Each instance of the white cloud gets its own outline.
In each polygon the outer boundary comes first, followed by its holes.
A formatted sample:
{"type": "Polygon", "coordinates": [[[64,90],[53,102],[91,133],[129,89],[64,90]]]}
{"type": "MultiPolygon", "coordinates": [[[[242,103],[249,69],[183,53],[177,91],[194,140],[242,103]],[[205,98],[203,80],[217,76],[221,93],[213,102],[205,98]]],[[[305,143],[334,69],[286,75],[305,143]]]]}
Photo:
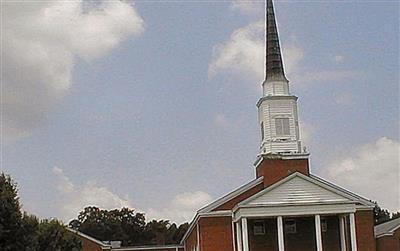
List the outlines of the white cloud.
{"type": "Polygon", "coordinates": [[[195,192],[186,192],[178,195],[174,197],[172,201],[162,209],[158,209],[150,208],[147,212],[146,217],[148,220],[157,219],[168,219],[175,223],[180,224],[185,222],[189,222],[194,216],[197,210],[211,202],[212,198],[208,193],[201,191],[197,191],[195,192]]]}
{"type": "Polygon", "coordinates": [[[1,124],[3,130],[2,139],[4,144],[22,137],[29,136],[32,130],[45,120],[48,113],[68,91],[71,85],[72,73],[76,57],[88,60],[99,58],[109,52],[130,36],[138,36],[144,29],[144,23],[132,4],[122,1],[102,1],[96,4],[91,4],[82,0],[72,1],[58,1],[46,1],[14,2],[10,1],[3,3],[2,44],[1,52],[3,56],[2,94],[1,105],[3,113],[1,124]]]}
{"type": "MultiPolygon", "coordinates": [[[[133,208],[131,201],[127,198],[122,197],[112,192],[107,188],[90,181],[81,186],[76,185],[65,175],[63,170],[58,167],[53,167],[53,173],[55,176],[56,188],[58,192],[59,201],[56,207],[58,210],[58,217],[68,223],[71,219],[76,218],[79,212],[87,206],[96,206],[103,209],[112,209],[126,207],[133,208]]],[[[198,209],[211,202],[212,198],[207,192],[200,191],[194,192],[187,192],[177,195],[166,205],[161,208],[150,208],[146,210],[135,208],[138,211],[145,212],[147,221],[155,219],[171,220],[171,221],[179,224],[190,221],[193,217],[198,209]]]]}
{"type": "MultiPolygon", "coordinates": [[[[238,29],[233,32],[228,40],[215,46],[213,50],[212,59],[209,65],[209,77],[211,78],[221,72],[226,71],[249,77],[256,82],[261,82],[264,77],[265,52],[264,21],[258,21],[238,29]]],[[[304,55],[303,49],[298,46],[294,43],[289,43],[284,45],[282,51],[286,70],[289,76],[293,72],[298,64],[302,59],[304,55]]]]}
{"type": "Polygon", "coordinates": [[[337,158],[335,162],[328,166],[327,170],[329,170],[328,177],[336,183],[352,191],[367,197],[372,200],[376,200],[383,207],[393,211],[400,211],[400,196],[399,192],[400,188],[399,180],[400,170],[400,142],[383,137],[374,142],[357,147],[349,156],[337,158]]]}
{"type": "Polygon", "coordinates": [[[264,45],[263,32],[264,26],[263,22],[255,22],[234,31],[231,35],[228,41],[215,46],[213,50],[212,60],[209,66],[209,76],[212,77],[221,71],[228,70],[232,72],[248,74],[249,75],[260,81],[263,77],[263,73],[264,55],[263,51],[264,45]]]}
{"type": "Polygon", "coordinates": [[[64,173],[62,169],[54,166],[53,173],[56,177],[56,184],[60,199],[59,212],[60,218],[66,222],[77,217],[78,213],[86,206],[96,206],[103,209],[112,209],[126,207],[132,207],[128,199],[123,198],[113,193],[105,187],[99,186],[93,182],[89,182],[82,186],[75,186],[64,173]]]}
{"type": "MultiPolygon", "coordinates": [[[[208,73],[210,78],[225,72],[239,76],[244,76],[251,81],[245,82],[256,83],[261,83],[264,77],[265,50],[264,27],[264,20],[252,23],[244,27],[235,30],[227,41],[214,46],[211,61],[209,65],[208,73]]],[[[285,67],[285,71],[289,79],[298,86],[303,86],[305,87],[330,81],[353,79],[360,77],[361,73],[353,70],[340,70],[320,69],[314,66],[300,65],[300,63],[305,56],[305,51],[296,41],[296,37],[292,36],[288,42],[282,43],[283,62],[285,67]]],[[[343,60],[343,56],[336,56],[336,60],[343,60]]],[[[254,84],[255,90],[259,91],[259,85],[254,84]]]]}

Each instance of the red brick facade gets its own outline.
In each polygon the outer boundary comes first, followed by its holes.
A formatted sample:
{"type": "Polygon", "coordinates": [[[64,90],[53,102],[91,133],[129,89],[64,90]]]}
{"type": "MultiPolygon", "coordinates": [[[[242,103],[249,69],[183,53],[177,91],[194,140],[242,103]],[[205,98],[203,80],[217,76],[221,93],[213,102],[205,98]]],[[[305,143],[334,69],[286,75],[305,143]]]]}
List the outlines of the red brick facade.
{"type": "Polygon", "coordinates": [[[374,234],[374,215],[372,210],[368,210],[370,211],[357,211],[355,215],[356,225],[356,229],[357,243],[358,251],[376,251],[376,246],[374,234]]]}
{"type": "Polygon", "coordinates": [[[264,178],[264,187],[267,187],[273,184],[291,174],[295,172],[299,172],[305,175],[309,175],[309,159],[279,159],[277,158],[273,159],[268,158],[264,158],[261,163],[257,166],[256,170],[256,174],[257,178],[263,176],[264,178]]]}
{"type": "Polygon", "coordinates": [[[103,247],[97,243],[94,242],[88,239],[84,238],[80,236],[78,236],[80,239],[82,243],[82,250],[85,251],[103,251],[105,250],[101,248],[103,247]]]}
{"type": "Polygon", "coordinates": [[[200,251],[230,251],[234,250],[233,247],[232,217],[206,217],[199,220],[200,240],[200,251]]]}
{"type": "Polygon", "coordinates": [[[392,236],[383,236],[377,239],[376,242],[377,247],[377,251],[388,251],[386,250],[395,251],[400,251],[400,228],[396,230],[392,236]]]}
{"type": "Polygon", "coordinates": [[[198,242],[197,238],[198,240],[197,233],[198,223],[196,223],[193,228],[186,240],[184,244],[185,246],[186,251],[190,251],[195,250],[195,249],[198,242]]]}
{"type": "MultiPolygon", "coordinates": [[[[228,211],[228,217],[225,211],[233,210],[236,205],[246,199],[260,192],[267,187],[279,181],[294,172],[299,172],[309,176],[309,168],[308,159],[293,159],[289,160],[279,159],[264,159],[256,168],[257,178],[263,176],[263,182],[252,187],[212,210],[209,212],[220,214],[213,216],[200,214],[192,224],[189,232],[184,241],[184,249],[179,248],[178,251],[233,251],[236,241],[235,227],[233,227],[232,219],[228,211]]],[[[397,239],[384,237],[378,240],[378,250],[376,248],[376,243],[374,235],[374,225],[373,210],[367,210],[357,211],[355,216],[357,243],[358,251],[400,251],[399,248],[400,242],[399,240],[400,232],[395,233],[397,239]]],[[[286,251],[312,251],[316,249],[316,242],[315,219],[313,216],[306,216],[296,215],[292,217],[283,217],[284,225],[286,220],[295,220],[297,229],[297,233],[287,233],[284,227],[284,245],[286,251]]],[[[248,219],[249,251],[269,251],[278,250],[278,235],[277,220],[275,216],[267,219],[248,219]],[[264,222],[265,230],[265,234],[254,234],[254,223],[259,222],[264,222]]],[[[321,218],[326,224],[328,230],[322,232],[322,243],[324,251],[336,251],[340,250],[340,244],[339,215],[322,215],[321,218]]],[[[84,251],[99,251],[103,250],[99,244],[83,237],[84,251]]],[[[350,249],[350,237],[349,226],[346,225],[346,246],[350,249]]],[[[175,251],[176,247],[171,249],[170,247],[161,247],[149,250],[158,251],[175,251]]],[[[150,248],[142,248],[136,247],[131,249],[122,249],[126,250],[144,251],[150,248]]]]}

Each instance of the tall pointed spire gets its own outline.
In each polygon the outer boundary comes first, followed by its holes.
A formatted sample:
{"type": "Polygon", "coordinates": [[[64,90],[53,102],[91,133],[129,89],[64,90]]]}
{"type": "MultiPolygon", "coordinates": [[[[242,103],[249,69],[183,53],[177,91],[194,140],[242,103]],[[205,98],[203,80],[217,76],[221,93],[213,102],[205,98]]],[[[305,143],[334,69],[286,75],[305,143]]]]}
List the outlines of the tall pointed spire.
{"type": "Polygon", "coordinates": [[[266,0],[266,30],[265,34],[266,38],[265,37],[266,43],[266,57],[265,64],[266,62],[265,71],[265,82],[268,80],[287,80],[285,76],[280,46],[279,39],[274,10],[273,4],[273,0],[266,0]]]}
{"type": "Polygon", "coordinates": [[[299,131],[299,127],[297,107],[297,97],[291,94],[289,90],[289,82],[285,76],[280,46],[278,33],[272,0],[265,0],[266,20],[265,25],[266,47],[265,70],[266,75],[265,80],[262,85],[263,91],[263,97],[258,101],[257,106],[259,110],[259,120],[261,131],[261,137],[260,156],[271,154],[282,154],[299,157],[298,155],[308,155],[302,151],[299,131]]]}

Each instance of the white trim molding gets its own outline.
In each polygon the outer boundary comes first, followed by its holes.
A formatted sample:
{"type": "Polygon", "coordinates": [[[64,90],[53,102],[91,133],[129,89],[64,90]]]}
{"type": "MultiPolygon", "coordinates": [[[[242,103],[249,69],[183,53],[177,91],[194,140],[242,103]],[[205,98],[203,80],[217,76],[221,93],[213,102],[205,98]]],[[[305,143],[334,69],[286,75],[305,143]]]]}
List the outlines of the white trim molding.
{"type": "Polygon", "coordinates": [[[348,191],[333,184],[316,177],[317,176],[307,176],[299,172],[296,172],[279,181],[270,186],[254,195],[244,200],[234,207],[233,211],[235,211],[239,208],[245,206],[243,205],[249,204],[256,199],[290,181],[295,178],[299,178],[337,195],[342,197],[344,199],[341,201],[337,201],[325,202],[329,204],[332,204],[340,202],[344,203],[345,202],[357,205],[357,209],[365,208],[368,209],[372,209],[375,205],[375,204],[363,198],[348,191]]]}
{"type": "Polygon", "coordinates": [[[310,216],[318,214],[321,215],[344,214],[353,213],[356,211],[354,204],[335,204],[331,205],[298,205],[276,206],[269,206],[247,207],[241,207],[235,212],[233,221],[238,221],[242,218],[267,218],[276,217],[278,213],[280,217],[281,216],[310,216]]]}

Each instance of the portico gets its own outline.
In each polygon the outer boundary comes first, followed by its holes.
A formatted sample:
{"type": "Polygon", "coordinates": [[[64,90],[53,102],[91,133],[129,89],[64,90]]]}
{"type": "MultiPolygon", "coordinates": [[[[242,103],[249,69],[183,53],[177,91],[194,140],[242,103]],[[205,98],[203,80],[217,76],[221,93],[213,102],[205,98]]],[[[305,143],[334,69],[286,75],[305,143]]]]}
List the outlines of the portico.
{"type": "Polygon", "coordinates": [[[321,183],[318,179],[297,173],[291,175],[274,185],[240,203],[235,207],[233,220],[235,224],[236,242],[236,251],[345,251],[357,251],[357,242],[355,214],[357,210],[369,209],[373,206],[370,202],[327,184],[321,183]]]}
{"type": "Polygon", "coordinates": [[[235,223],[236,239],[237,251],[267,251],[271,250],[288,251],[306,250],[319,251],[344,251],[357,250],[357,246],[356,235],[350,234],[355,232],[355,222],[348,220],[355,217],[353,213],[346,215],[324,215],[302,216],[281,216],[266,218],[242,218],[235,223]]]}

